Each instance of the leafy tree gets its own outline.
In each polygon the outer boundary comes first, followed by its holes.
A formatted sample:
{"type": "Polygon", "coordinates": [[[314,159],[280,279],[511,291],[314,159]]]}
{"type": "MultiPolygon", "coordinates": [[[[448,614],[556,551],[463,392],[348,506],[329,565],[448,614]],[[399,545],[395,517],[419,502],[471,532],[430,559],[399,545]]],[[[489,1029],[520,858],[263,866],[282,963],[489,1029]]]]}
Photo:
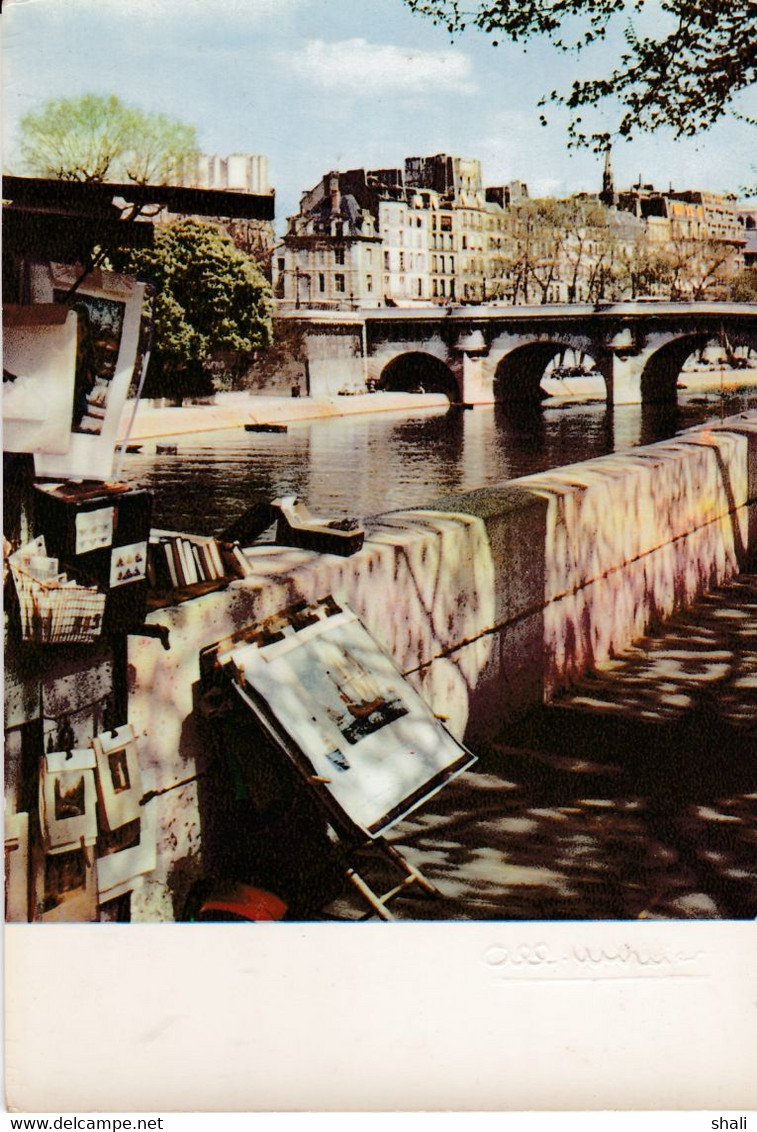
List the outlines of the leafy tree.
{"type": "Polygon", "coordinates": [[[559,295],[569,302],[594,301],[605,298],[620,298],[625,287],[622,281],[626,263],[632,257],[638,237],[634,218],[623,219],[593,198],[576,198],[561,200],[548,198],[524,201],[512,207],[506,217],[506,234],[499,268],[509,281],[508,293],[512,303],[537,301],[545,304],[559,295]],[[627,233],[629,222],[634,231],[627,233]]]}
{"type": "Polygon", "coordinates": [[[211,391],[210,365],[222,354],[226,369],[244,369],[254,351],[271,344],[271,288],[254,262],[236,247],[230,237],[217,226],[186,218],[169,226],[155,227],[154,246],[146,249],[122,249],[111,256],[114,269],[153,279],[158,290],[155,308],[155,335],[144,395],[179,398],[211,391]]]}
{"type": "Polygon", "coordinates": [[[745,268],[735,278],[732,283],[730,296],[733,301],[740,302],[757,302],[757,269],[753,268],[745,268]]]}
{"type": "Polygon", "coordinates": [[[665,246],[660,246],[651,241],[645,232],[636,242],[631,254],[623,259],[619,282],[622,297],[633,299],[646,296],[669,297],[673,284],[675,270],[673,261],[665,246]]]}
{"type": "Polygon", "coordinates": [[[165,115],[150,113],[125,105],[115,96],[104,97],[86,93],[82,97],[51,99],[38,110],[27,113],[21,120],[21,156],[26,170],[34,175],[59,179],[91,182],[114,181],[132,181],[136,183],[164,183],[172,178],[198,149],[195,128],[165,115]]]}
{"type": "Polygon", "coordinates": [[[697,240],[674,235],[668,247],[668,253],[672,267],[670,299],[690,298],[697,301],[708,298],[721,300],[727,298],[735,271],[736,255],[735,249],[727,243],[710,239],[697,240]]]}
{"type": "Polygon", "coordinates": [[[503,36],[519,43],[541,34],[563,51],[580,50],[606,37],[610,25],[624,19],[625,48],[606,77],[574,80],[569,93],[552,92],[547,98],[565,105],[574,112],[570,131],[574,142],[604,147],[608,134],[585,134],[580,111],[610,97],[617,98],[623,107],[617,132],[624,137],[670,125],[677,136],[690,136],[706,129],[731,109],[735,97],[757,80],[757,0],[479,0],[463,5],[460,0],[406,0],[412,9],[446,26],[452,35],[471,24],[494,37],[503,36]]]}

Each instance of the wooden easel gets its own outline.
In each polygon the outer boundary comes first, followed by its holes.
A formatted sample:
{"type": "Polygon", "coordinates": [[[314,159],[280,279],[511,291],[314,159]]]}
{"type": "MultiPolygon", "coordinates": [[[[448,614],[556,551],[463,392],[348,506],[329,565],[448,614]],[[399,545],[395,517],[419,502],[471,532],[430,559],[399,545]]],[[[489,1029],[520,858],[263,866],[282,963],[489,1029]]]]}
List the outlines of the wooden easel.
{"type": "MultiPolygon", "coordinates": [[[[370,909],[361,919],[367,919],[374,915],[387,922],[396,919],[388,906],[399,895],[413,890],[426,896],[441,897],[439,890],[392,845],[381,834],[381,827],[372,835],[354,821],[338,803],[329,790],[330,778],[316,774],[305,753],[289,735],[265,698],[258,693],[232,663],[224,664],[222,656],[243,642],[266,643],[278,633],[283,623],[298,617],[308,618],[308,610],[302,606],[291,607],[264,621],[232,635],[202,651],[200,663],[204,692],[203,699],[212,715],[224,704],[230,709],[229,698],[239,707],[238,691],[261,731],[282,754],[308,788],[308,792],[318,805],[342,851],[342,862],[346,879],[370,909]],[[397,882],[384,891],[366,875],[362,862],[369,865],[378,861],[386,866],[397,876],[397,882]]],[[[342,612],[331,597],[318,605],[334,607],[330,612],[342,612]]],[[[419,791],[408,808],[412,808],[428,795],[419,791]]]]}
{"type": "Polygon", "coordinates": [[[366,843],[353,851],[353,857],[376,855],[380,855],[393,864],[398,871],[404,874],[404,879],[382,895],[378,894],[354,867],[347,866],[346,875],[349,881],[369,905],[372,911],[360,918],[366,920],[374,913],[383,921],[394,921],[396,918],[387,906],[391,900],[408,889],[412,884],[417,884],[425,895],[436,897],[440,896],[439,890],[396,849],[383,838],[379,837],[366,843]]]}

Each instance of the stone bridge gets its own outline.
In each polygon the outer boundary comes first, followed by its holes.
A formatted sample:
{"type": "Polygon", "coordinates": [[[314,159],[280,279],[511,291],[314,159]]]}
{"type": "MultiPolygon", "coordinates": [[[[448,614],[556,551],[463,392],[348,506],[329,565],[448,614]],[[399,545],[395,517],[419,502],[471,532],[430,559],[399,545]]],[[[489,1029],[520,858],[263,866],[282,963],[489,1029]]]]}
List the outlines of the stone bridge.
{"type": "Polygon", "coordinates": [[[678,374],[689,355],[711,343],[757,348],[757,304],[645,302],[625,302],[612,304],[521,307],[469,306],[345,311],[299,310],[279,316],[301,328],[303,377],[308,394],[318,397],[332,396],[343,390],[363,391],[367,388],[411,389],[420,385],[426,391],[443,391],[453,401],[471,404],[513,400],[538,400],[543,373],[551,360],[568,348],[590,356],[605,381],[608,401],[616,404],[675,400],[678,374]]]}

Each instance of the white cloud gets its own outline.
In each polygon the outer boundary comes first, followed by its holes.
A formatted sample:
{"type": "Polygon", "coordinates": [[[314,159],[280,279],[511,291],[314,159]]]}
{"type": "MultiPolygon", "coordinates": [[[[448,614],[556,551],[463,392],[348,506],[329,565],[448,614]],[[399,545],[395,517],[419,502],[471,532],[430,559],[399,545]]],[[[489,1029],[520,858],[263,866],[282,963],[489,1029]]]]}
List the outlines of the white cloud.
{"type": "Polygon", "coordinates": [[[564,179],[551,177],[541,177],[532,182],[531,195],[537,198],[559,196],[567,192],[564,179]]]}
{"type": "Polygon", "coordinates": [[[471,65],[469,57],[458,51],[434,51],[405,48],[389,44],[372,44],[361,37],[339,41],[310,40],[299,50],[283,55],[282,59],[293,71],[297,78],[325,90],[336,90],[358,95],[433,93],[453,93],[472,94],[477,89],[471,78],[471,65]]]}

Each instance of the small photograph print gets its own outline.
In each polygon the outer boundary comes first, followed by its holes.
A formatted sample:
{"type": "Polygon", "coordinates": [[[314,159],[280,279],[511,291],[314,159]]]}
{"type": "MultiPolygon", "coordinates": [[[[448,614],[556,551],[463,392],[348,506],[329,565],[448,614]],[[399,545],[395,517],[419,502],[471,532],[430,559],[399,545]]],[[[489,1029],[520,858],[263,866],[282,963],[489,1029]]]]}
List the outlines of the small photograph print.
{"type": "Polygon", "coordinates": [[[46,859],[45,876],[45,885],[48,898],[54,903],[57,896],[83,888],[86,882],[86,865],[84,856],[80,849],[76,849],[62,853],[49,855],[46,859]]]}
{"type": "Polygon", "coordinates": [[[77,293],[73,298],[65,291],[55,289],[53,295],[56,302],[64,303],[78,313],[78,335],[72,423],[73,432],[97,435],[101,433],[106,415],[110,385],[116,371],[123,327],[125,304],[114,299],[77,293]]]}
{"type": "Polygon", "coordinates": [[[79,511],[76,516],[76,555],[82,554],[111,545],[113,538],[114,516],[115,507],[107,507],[89,511],[79,511]]]}
{"type": "Polygon", "coordinates": [[[126,584],[143,580],[146,576],[147,562],[147,542],[113,547],[111,558],[110,589],[126,584]]]}
{"type": "Polygon", "coordinates": [[[56,776],[54,788],[54,814],[56,821],[61,821],[84,816],[86,812],[85,779],[83,774],[75,773],[64,773],[56,776]]]}
{"type": "Polygon", "coordinates": [[[128,769],[127,756],[126,749],[107,754],[108,764],[110,769],[113,791],[117,794],[130,789],[131,785],[128,769]]]}

